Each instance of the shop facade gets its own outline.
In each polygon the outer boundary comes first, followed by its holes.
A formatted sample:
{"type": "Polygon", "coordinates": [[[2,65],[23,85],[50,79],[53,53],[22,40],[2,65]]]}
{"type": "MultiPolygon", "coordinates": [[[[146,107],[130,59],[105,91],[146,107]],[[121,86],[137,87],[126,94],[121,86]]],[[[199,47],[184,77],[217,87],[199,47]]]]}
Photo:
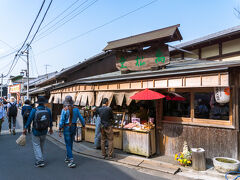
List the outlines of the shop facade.
{"type": "Polygon", "coordinates": [[[94,112],[91,107],[94,106],[101,106],[102,99],[106,97],[110,100],[110,104],[113,109],[115,122],[114,129],[114,147],[128,152],[145,156],[150,156],[154,154],[161,155],[172,155],[182,151],[184,141],[186,141],[190,147],[195,148],[201,147],[205,149],[207,158],[219,156],[224,156],[239,159],[239,78],[239,72],[240,60],[228,61],[216,61],[197,59],[183,59],[175,61],[170,60],[171,55],[166,47],[165,43],[182,39],[177,26],[174,26],[132,37],[110,42],[103,50],[116,52],[116,66],[119,71],[79,79],[55,88],[51,93],[49,103],[57,104],[62,108],[62,103],[66,95],[71,95],[75,101],[75,105],[79,107],[87,123],[85,130],[85,140],[93,143],[95,128],[94,112]],[[150,89],[166,96],[166,98],[144,102],[132,100],[130,97],[137,93],[146,89],[150,89]],[[144,119],[147,123],[138,123],[141,125],[135,125],[134,122],[140,120],[136,116],[142,103],[148,109],[148,117],[144,119]]]}

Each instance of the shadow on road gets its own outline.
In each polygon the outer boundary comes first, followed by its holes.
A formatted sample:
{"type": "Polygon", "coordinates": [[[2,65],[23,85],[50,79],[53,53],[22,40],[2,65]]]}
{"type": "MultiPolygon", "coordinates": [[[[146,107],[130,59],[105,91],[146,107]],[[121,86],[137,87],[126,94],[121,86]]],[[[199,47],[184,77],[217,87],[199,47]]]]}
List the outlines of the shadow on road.
{"type": "Polygon", "coordinates": [[[34,159],[31,141],[31,135],[27,135],[27,142],[26,146],[22,147],[18,146],[15,142],[20,134],[15,135],[17,136],[9,135],[4,135],[0,136],[0,145],[1,149],[0,162],[0,179],[7,180],[16,180],[14,179],[23,180],[43,180],[64,180],[68,179],[75,180],[81,179],[82,180],[95,180],[93,179],[102,180],[111,180],[115,179],[124,180],[130,180],[134,179],[141,180],[147,179],[152,180],[159,179],[159,177],[156,177],[145,174],[139,172],[134,169],[128,168],[122,166],[116,165],[103,161],[77,155],[74,156],[76,162],[78,166],[73,169],[68,168],[64,162],[65,154],[65,150],[60,148],[56,145],[49,141],[46,141],[45,150],[46,167],[42,168],[34,168],[34,159]]]}

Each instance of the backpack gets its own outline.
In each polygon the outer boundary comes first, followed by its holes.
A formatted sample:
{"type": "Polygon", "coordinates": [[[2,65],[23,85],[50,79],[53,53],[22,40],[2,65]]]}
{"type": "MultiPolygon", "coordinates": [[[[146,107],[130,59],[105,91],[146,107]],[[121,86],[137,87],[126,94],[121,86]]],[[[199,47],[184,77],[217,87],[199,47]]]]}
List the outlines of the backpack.
{"type": "Polygon", "coordinates": [[[23,119],[28,119],[29,115],[30,115],[31,109],[27,108],[26,109],[23,115],[23,119]]]}
{"type": "Polygon", "coordinates": [[[9,114],[9,116],[17,116],[17,107],[15,103],[11,104],[13,103],[10,103],[9,114]]]}
{"type": "Polygon", "coordinates": [[[45,130],[49,127],[50,121],[50,116],[48,111],[46,107],[44,108],[46,109],[40,109],[36,108],[36,110],[35,117],[33,121],[33,125],[34,129],[41,131],[41,130],[45,130]]]}

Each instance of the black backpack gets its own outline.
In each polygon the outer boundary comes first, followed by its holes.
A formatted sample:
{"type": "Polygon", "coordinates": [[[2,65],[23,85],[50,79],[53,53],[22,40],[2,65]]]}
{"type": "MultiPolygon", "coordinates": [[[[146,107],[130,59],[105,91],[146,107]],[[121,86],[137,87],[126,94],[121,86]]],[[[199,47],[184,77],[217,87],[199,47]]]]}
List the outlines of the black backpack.
{"type": "Polygon", "coordinates": [[[10,103],[9,114],[9,116],[17,116],[17,107],[15,103],[11,104],[13,103],[10,103]]]}
{"type": "Polygon", "coordinates": [[[23,119],[26,119],[27,120],[31,112],[31,109],[27,108],[26,109],[23,115],[23,119]]]}
{"type": "Polygon", "coordinates": [[[50,121],[50,116],[48,111],[46,107],[44,109],[40,109],[36,108],[35,118],[34,118],[33,122],[33,126],[35,129],[40,131],[45,130],[49,127],[50,121]]]}

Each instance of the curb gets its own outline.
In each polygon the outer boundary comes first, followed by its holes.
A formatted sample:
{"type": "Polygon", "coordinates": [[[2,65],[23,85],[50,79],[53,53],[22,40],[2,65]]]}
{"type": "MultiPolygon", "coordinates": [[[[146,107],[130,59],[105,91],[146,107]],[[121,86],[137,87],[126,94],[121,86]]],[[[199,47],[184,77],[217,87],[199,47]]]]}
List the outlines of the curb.
{"type": "MultiPolygon", "coordinates": [[[[149,159],[144,158],[133,155],[127,155],[123,154],[115,153],[115,157],[111,160],[109,161],[114,161],[119,163],[133,166],[146,169],[157,171],[173,175],[177,174],[179,176],[194,179],[207,179],[209,180],[214,179],[212,180],[219,179],[225,179],[225,175],[220,173],[204,171],[196,171],[192,169],[181,166],[171,164],[171,163],[149,159]]],[[[73,146],[73,151],[79,154],[96,158],[101,159],[105,159],[99,154],[99,150],[96,150],[88,147],[82,144],[80,148],[86,149],[86,151],[80,149],[79,147],[73,146]]],[[[64,145],[65,145],[64,140],[59,138],[54,137],[54,135],[48,135],[51,139],[55,140],[64,145]]],[[[229,178],[233,179],[236,176],[229,175],[229,178]]]]}

